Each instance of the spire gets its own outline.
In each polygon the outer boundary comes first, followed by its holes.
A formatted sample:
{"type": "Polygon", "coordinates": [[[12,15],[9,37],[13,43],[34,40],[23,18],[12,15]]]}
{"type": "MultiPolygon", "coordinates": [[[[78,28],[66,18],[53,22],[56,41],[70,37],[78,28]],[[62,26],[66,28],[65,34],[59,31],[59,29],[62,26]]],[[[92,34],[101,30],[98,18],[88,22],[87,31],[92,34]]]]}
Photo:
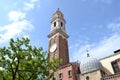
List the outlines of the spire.
{"type": "Polygon", "coordinates": [[[58,7],[57,11],[61,10],[59,9],[58,7]]]}
{"type": "Polygon", "coordinates": [[[90,57],[89,53],[87,53],[87,57],[90,57]]]}
{"type": "Polygon", "coordinates": [[[89,52],[89,50],[86,50],[87,54],[87,57],[90,57],[89,52]]]}

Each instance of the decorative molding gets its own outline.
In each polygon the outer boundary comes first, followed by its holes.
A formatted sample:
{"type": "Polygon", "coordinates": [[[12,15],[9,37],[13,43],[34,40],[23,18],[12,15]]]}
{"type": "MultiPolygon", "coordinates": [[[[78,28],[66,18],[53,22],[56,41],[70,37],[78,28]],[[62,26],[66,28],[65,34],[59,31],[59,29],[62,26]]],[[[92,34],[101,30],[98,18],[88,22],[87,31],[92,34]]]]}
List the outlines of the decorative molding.
{"type": "Polygon", "coordinates": [[[103,80],[116,80],[120,79],[120,73],[116,73],[116,74],[109,75],[102,78],[100,79],[103,80]]]}
{"type": "Polygon", "coordinates": [[[54,35],[50,38],[49,37],[49,41],[57,36],[61,36],[62,38],[67,40],[67,38],[62,35],[63,34],[58,33],[54,35]]]}

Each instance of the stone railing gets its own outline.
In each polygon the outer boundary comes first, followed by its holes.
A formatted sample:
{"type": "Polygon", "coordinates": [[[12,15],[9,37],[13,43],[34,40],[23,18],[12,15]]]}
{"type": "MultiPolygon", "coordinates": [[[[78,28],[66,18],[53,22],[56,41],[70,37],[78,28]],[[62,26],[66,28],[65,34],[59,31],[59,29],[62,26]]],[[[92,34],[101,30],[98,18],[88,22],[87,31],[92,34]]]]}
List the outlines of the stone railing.
{"type": "Polygon", "coordinates": [[[109,75],[102,78],[100,79],[103,80],[120,80],[120,73],[116,73],[116,74],[109,75]]]}

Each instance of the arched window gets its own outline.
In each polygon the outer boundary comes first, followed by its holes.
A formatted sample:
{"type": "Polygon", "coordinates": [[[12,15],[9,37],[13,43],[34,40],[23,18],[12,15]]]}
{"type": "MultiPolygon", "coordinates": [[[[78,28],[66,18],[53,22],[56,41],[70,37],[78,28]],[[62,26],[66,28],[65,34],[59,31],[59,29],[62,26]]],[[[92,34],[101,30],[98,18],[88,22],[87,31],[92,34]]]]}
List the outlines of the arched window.
{"type": "Polygon", "coordinates": [[[87,75],[86,80],[90,80],[89,75],[88,77],[87,75]]]}
{"type": "Polygon", "coordinates": [[[56,22],[54,22],[54,27],[56,27],[56,22]]]}
{"type": "Polygon", "coordinates": [[[63,24],[61,21],[61,26],[62,28],[63,24]]]}

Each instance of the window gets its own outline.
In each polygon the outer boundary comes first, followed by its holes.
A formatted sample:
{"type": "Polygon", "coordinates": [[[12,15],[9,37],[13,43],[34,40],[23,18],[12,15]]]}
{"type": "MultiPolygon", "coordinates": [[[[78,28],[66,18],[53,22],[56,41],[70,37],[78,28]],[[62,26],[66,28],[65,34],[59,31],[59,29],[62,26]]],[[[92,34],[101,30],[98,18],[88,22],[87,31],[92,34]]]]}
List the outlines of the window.
{"type": "Polygon", "coordinates": [[[114,71],[116,73],[120,72],[120,70],[118,66],[117,61],[114,61],[111,63],[114,71]]]}
{"type": "Polygon", "coordinates": [[[81,68],[77,67],[77,74],[78,74],[82,73],[80,71],[80,69],[81,68]]]}
{"type": "Polygon", "coordinates": [[[61,21],[61,26],[62,28],[63,24],[61,21]]]}
{"type": "Polygon", "coordinates": [[[59,75],[60,80],[61,78],[62,80],[63,75],[61,72],[59,75]]]}
{"type": "Polygon", "coordinates": [[[86,78],[86,80],[90,80],[88,75],[86,78]]]}
{"type": "Polygon", "coordinates": [[[68,76],[71,77],[72,75],[72,71],[70,69],[68,72],[68,76]]]}
{"type": "Polygon", "coordinates": [[[54,27],[56,27],[56,22],[54,22],[54,27]]]}

